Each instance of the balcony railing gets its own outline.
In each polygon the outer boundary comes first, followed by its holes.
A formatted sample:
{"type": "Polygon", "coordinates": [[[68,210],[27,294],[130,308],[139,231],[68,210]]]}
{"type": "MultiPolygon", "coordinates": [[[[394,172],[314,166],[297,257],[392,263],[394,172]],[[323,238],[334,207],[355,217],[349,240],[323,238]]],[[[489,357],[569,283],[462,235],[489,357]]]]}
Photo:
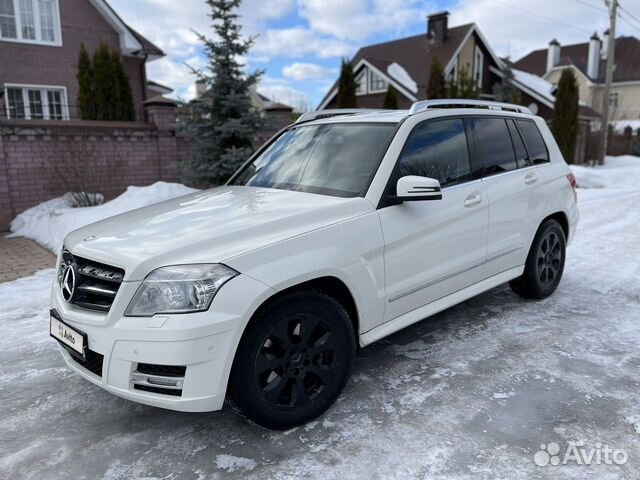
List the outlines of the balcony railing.
{"type": "Polygon", "coordinates": [[[8,106],[3,102],[0,105],[0,121],[7,120],[67,121],[78,120],[117,121],[117,122],[128,121],[143,122],[146,118],[146,114],[144,109],[135,109],[129,112],[112,107],[97,109],[93,112],[87,112],[83,115],[78,105],[70,104],[40,105],[23,105],[23,104],[8,106]]]}

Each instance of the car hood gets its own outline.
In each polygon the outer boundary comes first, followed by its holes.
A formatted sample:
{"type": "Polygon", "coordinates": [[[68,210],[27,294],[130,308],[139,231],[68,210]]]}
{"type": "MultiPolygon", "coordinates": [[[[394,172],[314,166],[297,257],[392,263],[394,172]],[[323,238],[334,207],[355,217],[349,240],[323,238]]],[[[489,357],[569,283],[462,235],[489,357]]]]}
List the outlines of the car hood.
{"type": "Polygon", "coordinates": [[[340,198],[316,194],[252,187],[226,186],[191,194],[128,212],[94,223],[70,233],[65,240],[65,247],[75,255],[123,268],[126,272],[125,281],[140,281],[152,270],[160,266],[184,263],[221,263],[240,254],[335,223],[373,211],[371,203],[362,198],[340,198]]]}

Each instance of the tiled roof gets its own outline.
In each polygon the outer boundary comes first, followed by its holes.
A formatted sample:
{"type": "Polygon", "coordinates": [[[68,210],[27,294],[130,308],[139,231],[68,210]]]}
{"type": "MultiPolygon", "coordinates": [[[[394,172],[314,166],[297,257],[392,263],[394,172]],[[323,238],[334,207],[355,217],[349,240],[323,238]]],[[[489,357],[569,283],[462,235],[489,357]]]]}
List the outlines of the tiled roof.
{"type": "MultiPolygon", "coordinates": [[[[635,81],[640,80],[640,40],[634,37],[617,37],[615,48],[615,61],[616,67],[614,71],[613,82],[635,81]]],[[[560,59],[558,66],[566,66],[573,65],[585,75],[587,75],[587,66],[589,42],[584,43],[561,46],[560,59]]],[[[533,51],[514,63],[514,68],[532,73],[541,76],[546,73],[547,55],[547,48],[533,51]]],[[[595,81],[604,83],[604,77],[606,61],[601,59],[599,69],[599,77],[595,81]]]]}

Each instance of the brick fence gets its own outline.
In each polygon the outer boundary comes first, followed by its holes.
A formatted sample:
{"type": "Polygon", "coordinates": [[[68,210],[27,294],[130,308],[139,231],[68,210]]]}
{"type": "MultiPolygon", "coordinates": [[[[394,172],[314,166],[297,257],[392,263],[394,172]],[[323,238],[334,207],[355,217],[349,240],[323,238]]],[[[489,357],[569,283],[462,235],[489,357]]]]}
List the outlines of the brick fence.
{"type": "Polygon", "coordinates": [[[187,153],[184,140],[175,135],[175,105],[160,103],[147,103],[146,108],[150,123],[134,122],[57,121],[9,120],[0,121],[0,231],[7,230],[12,218],[26,209],[69,191],[85,190],[102,193],[108,199],[118,196],[128,185],[147,185],[159,180],[177,181],[176,165],[179,156],[187,153]]]}

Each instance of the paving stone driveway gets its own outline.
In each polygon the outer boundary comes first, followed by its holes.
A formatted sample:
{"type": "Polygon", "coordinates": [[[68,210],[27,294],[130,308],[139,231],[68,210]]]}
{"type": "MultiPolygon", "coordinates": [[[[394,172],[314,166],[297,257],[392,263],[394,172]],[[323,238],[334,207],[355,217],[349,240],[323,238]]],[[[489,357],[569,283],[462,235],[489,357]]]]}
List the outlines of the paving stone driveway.
{"type": "Polygon", "coordinates": [[[5,233],[0,233],[0,283],[11,281],[22,277],[31,275],[40,270],[55,267],[55,256],[33,241],[23,237],[7,238],[5,233]]]}

